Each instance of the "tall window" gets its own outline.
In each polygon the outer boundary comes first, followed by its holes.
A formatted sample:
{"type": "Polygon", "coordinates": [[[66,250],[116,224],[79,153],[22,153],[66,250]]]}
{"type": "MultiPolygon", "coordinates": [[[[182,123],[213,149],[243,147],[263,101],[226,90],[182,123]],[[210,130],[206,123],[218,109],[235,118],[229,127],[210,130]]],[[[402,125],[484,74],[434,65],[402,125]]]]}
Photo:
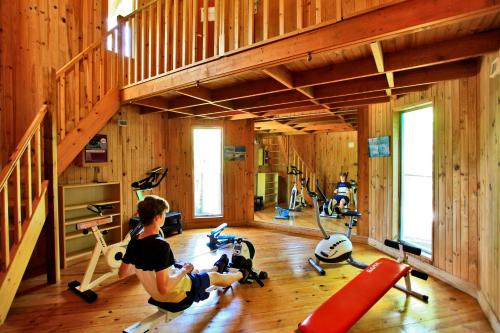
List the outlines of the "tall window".
{"type": "Polygon", "coordinates": [[[194,212],[196,217],[218,216],[222,216],[222,128],[195,128],[193,132],[194,176],[194,212]]]}
{"type": "Polygon", "coordinates": [[[401,117],[401,186],[400,232],[401,239],[419,247],[425,252],[432,253],[433,200],[433,107],[426,107],[417,110],[402,112],[401,117]]]}

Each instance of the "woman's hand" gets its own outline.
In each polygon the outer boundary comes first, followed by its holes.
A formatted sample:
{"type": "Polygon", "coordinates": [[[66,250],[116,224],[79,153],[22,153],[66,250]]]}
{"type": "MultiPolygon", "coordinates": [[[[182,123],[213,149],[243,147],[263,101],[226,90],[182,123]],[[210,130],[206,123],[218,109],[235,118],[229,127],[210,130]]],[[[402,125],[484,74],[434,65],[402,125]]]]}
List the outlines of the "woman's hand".
{"type": "Polygon", "coordinates": [[[194,267],[191,263],[184,263],[182,270],[183,268],[186,272],[187,273],[191,273],[193,271],[194,267]]]}

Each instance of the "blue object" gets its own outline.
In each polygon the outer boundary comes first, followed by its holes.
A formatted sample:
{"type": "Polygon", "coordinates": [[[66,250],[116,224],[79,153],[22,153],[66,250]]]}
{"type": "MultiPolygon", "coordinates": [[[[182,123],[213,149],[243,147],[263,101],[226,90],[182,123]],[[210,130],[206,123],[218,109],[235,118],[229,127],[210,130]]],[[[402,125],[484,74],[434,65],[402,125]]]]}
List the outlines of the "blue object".
{"type": "Polygon", "coordinates": [[[279,214],[274,216],[275,219],[284,219],[288,220],[290,218],[289,211],[288,209],[285,209],[278,206],[275,207],[278,213],[279,214]]]}

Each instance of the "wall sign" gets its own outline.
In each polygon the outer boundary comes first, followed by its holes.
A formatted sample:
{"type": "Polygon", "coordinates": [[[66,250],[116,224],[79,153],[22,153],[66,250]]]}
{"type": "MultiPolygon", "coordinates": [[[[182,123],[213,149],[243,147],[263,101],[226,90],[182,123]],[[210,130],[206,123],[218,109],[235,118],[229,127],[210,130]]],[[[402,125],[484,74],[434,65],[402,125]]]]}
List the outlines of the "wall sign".
{"type": "Polygon", "coordinates": [[[368,147],[369,157],[390,157],[389,136],[380,136],[382,137],[369,138],[368,141],[368,147]]]}
{"type": "Polygon", "coordinates": [[[83,154],[83,163],[104,163],[108,162],[108,144],[107,135],[97,134],[91,139],[89,143],[85,146],[83,154]]]}
{"type": "Polygon", "coordinates": [[[231,161],[236,161],[245,160],[246,156],[246,147],[244,146],[224,146],[224,160],[231,161]]]}

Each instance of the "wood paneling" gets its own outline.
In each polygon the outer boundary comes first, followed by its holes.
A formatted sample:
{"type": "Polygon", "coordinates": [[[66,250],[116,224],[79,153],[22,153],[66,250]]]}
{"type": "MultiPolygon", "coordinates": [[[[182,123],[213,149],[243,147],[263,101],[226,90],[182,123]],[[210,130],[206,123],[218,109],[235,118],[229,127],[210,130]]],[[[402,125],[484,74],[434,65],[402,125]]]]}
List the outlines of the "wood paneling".
{"type": "Polygon", "coordinates": [[[0,140],[0,165],[5,163],[6,155],[10,153],[43,103],[48,97],[44,92],[44,88],[49,84],[48,69],[53,68],[57,69],[61,67],[85,47],[98,39],[103,30],[103,23],[101,17],[107,1],[88,0],[78,1],[63,0],[35,1],[21,0],[0,3],[0,23],[1,27],[0,38],[0,129],[2,133],[0,140]]]}
{"type": "Polygon", "coordinates": [[[498,318],[500,318],[500,291],[499,287],[500,267],[499,245],[500,233],[499,225],[500,221],[500,106],[500,77],[489,79],[489,73],[490,65],[494,58],[493,56],[484,57],[479,78],[480,82],[479,117],[477,118],[478,128],[479,148],[475,154],[479,161],[478,170],[479,192],[478,202],[479,234],[479,288],[487,303],[482,309],[489,315],[491,323],[496,322],[496,329],[500,328],[498,318]]]}
{"type": "Polygon", "coordinates": [[[190,118],[188,119],[172,119],[168,121],[168,129],[162,134],[167,140],[167,150],[166,163],[170,171],[167,181],[167,187],[168,199],[173,209],[182,212],[184,222],[186,227],[201,227],[214,226],[224,222],[230,225],[244,225],[253,219],[254,160],[253,148],[254,142],[253,122],[249,120],[233,121],[213,121],[190,118]],[[223,128],[223,145],[246,146],[246,159],[242,161],[223,161],[223,198],[224,216],[220,218],[194,218],[193,193],[193,176],[192,172],[193,162],[192,127],[209,127],[211,126],[219,126],[223,128]]]}
{"type": "MultiPolygon", "coordinates": [[[[441,82],[422,92],[409,94],[390,103],[372,105],[369,109],[369,138],[388,134],[393,142],[398,132],[393,132],[394,122],[398,122],[396,109],[417,105],[429,101],[433,102],[435,120],[434,155],[434,207],[433,252],[432,264],[439,269],[472,284],[478,284],[478,188],[477,151],[478,77],[441,82]]],[[[398,234],[398,214],[393,214],[394,205],[399,205],[393,191],[397,191],[397,184],[393,184],[393,177],[398,171],[393,168],[393,159],[398,157],[397,151],[393,151],[391,157],[379,158],[371,158],[369,162],[370,192],[369,191],[370,228],[369,237],[382,242],[386,238],[396,238],[398,234]]]]}

